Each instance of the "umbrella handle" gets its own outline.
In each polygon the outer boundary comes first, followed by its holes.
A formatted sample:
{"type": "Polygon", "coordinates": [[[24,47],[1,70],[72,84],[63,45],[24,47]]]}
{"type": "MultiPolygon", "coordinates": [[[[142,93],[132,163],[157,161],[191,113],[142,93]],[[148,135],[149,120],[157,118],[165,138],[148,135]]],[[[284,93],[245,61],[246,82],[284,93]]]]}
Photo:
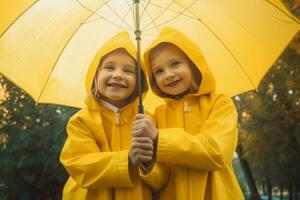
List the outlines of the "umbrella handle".
{"type": "Polygon", "coordinates": [[[138,112],[139,114],[143,114],[144,112],[144,108],[142,104],[142,103],[138,105],[138,112]]]}

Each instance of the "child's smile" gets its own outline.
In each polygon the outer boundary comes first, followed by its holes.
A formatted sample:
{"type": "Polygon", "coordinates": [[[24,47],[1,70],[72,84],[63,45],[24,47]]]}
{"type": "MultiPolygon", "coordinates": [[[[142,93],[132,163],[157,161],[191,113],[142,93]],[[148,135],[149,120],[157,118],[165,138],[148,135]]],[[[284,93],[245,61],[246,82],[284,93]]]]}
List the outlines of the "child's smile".
{"type": "Polygon", "coordinates": [[[103,99],[118,107],[122,107],[128,103],[128,99],[134,92],[136,87],[136,83],[135,60],[131,57],[129,55],[124,49],[119,49],[112,52],[105,56],[101,64],[100,69],[98,73],[98,85],[99,91],[103,99]]]}
{"type": "Polygon", "coordinates": [[[174,45],[170,44],[160,49],[158,49],[154,57],[150,61],[151,68],[156,82],[158,87],[163,92],[170,95],[179,95],[184,93],[190,90],[192,86],[192,82],[194,77],[192,73],[189,59],[185,55],[179,48],[174,45]]]}
{"type": "Polygon", "coordinates": [[[170,82],[168,82],[164,85],[167,87],[173,87],[177,85],[177,83],[178,83],[182,80],[180,79],[176,80],[170,82]]]}
{"type": "Polygon", "coordinates": [[[118,89],[119,88],[127,88],[129,87],[124,84],[116,82],[110,82],[112,83],[108,83],[107,86],[110,87],[118,89]]]}

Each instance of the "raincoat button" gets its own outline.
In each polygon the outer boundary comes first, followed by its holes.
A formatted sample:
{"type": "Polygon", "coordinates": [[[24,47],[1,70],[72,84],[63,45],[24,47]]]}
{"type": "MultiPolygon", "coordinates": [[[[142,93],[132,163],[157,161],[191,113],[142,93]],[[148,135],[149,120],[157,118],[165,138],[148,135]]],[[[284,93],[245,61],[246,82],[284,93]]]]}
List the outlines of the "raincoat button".
{"type": "Polygon", "coordinates": [[[191,107],[189,106],[188,102],[184,101],[186,102],[183,102],[183,111],[186,112],[190,112],[191,111],[191,107]]]}
{"type": "Polygon", "coordinates": [[[126,118],[122,121],[126,124],[128,123],[128,119],[126,118]]]}
{"type": "Polygon", "coordinates": [[[120,114],[121,113],[117,112],[115,114],[115,123],[116,125],[120,125],[120,114]]]}

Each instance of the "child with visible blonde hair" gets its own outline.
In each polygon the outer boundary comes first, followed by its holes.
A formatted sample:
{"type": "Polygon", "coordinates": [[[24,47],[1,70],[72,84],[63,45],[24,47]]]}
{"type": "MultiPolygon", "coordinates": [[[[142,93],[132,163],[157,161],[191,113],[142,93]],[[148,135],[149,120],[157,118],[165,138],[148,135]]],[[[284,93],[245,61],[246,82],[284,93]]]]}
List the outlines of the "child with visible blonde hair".
{"type": "Polygon", "coordinates": [[[232,163],[233,156],[237,143],[237,113],[234,104],[229,96],[215,93],[215,81],[198,46],[183,34],[171,28],[165,28],[144,54],[146,65],[147,73],[153,92],[164,99],[166,104],[156,108],[155,117],[157,124],[157,129],[151,122],[151,117],[138,113],[133,129],[134,136],[148,137],[153,140],[155,149],[153,162],[157,162],[153,167],[146,170],[140,170],[144,180],[155,189],[159,191],[158,198],[162,200],[239,200],[244,198],[233,170],[232,163]]]}
{"type": "MultiPolygon", "coordinates": [[[[86,78],[86,87],[88,94],[85,100],[86,106],[72,116],[68,123],[67,128],[68,136],[61,153],[60,160],[70,176],[64,188],[63,195],[63,200],[138,200],[143,199],[148,200],[152,199],[151,189],[141,179],[138,173],[138,167],[142,162],[146,163],[152,160],[153,148],[153,142],[147,137],[132,137],[131,129],[136,115],[138,111],[137,92],[137,77],[135,55],[136,57],[136,50],[127,32],[120,32],[106,43],[98,52],[89,68],[86,78]]],[[[144,95],[147,90],[147,83],[144,75],[142,76],[143,84],[142,86],[144,95]]]]}

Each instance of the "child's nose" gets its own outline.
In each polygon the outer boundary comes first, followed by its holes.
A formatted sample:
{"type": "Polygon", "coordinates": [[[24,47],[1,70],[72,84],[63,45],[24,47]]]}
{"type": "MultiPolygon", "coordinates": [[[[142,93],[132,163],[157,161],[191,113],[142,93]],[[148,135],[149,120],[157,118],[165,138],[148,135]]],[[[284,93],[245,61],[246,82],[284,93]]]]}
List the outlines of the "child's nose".
{"type": "Polygon", "coordinates": [[[171,70],[166,70],[166,78],[169,79],[174,78],[175,75],[173,71],[171,70]]]}
{"type": "Polygon", "coordinates": [[[113,79],[122,79],[123,77],[123,76],[122,72],[118,71],[115,71],[112,76],[113,79]]]}

